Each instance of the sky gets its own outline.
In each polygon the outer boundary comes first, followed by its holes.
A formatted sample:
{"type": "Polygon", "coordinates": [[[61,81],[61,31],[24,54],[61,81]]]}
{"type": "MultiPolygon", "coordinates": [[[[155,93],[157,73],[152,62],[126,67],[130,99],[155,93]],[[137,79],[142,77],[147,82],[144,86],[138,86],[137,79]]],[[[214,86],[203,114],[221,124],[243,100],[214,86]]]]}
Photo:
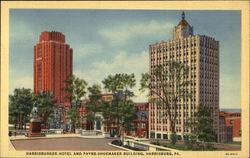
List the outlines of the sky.
{"type": "MultiPolygon", "coordinates": [[[[9,93],[12,94],[15,88],[31,88],[33,91],[33,65],[34,47],[38,42],[40,33],[44,31],[55,31],[62,32],[66,38],[66,42],[73,50],[73,74],[87,81],[89,85],[98,84],[110,74],[121,73],[135,74],[137,81],[137,85],[134,89],[136,95],[133,99],[137,102],[143,102],[147,101],[146,92],[141,94],[139,91],[139,84],[140,74],[149,71],[149,45],[158,42],[171,40],[173,27],[176,26],[181,19],[182,10],[89,10],[85,9],[81,10],[41,9],[10,9],[10,24],[9,83],[9,93]]],[[[208,11],[204,10],[185,10],[186,19],[190,25],[194,27],[194,34],[206,35],[214,38],[220,42],[220,108],[240,108],[240,69],[241,37],[241,12],[236,10],[232,11],[228,10],[221,11],[217,10],[208,11]]]]}

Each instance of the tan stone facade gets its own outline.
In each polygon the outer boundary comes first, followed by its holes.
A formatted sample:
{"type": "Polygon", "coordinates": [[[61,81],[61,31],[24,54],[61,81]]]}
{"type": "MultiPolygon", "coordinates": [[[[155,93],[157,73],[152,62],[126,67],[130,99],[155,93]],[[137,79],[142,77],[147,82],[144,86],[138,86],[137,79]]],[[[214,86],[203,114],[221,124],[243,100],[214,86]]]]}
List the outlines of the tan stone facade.
{"type": "MultiPolygon", "coordinates": [[[[168,41],[154,44],[149,46],[150,62],[150,73],[153,73],[154,69],[157,65],[167,66],[167,62],[174,61],[178,61],[189,67],[190,72],[186,79],[192,81],[187,88],[192,95],[193,96],[190,98],[178,101],[179,107],[177,112],[178,118],[177,116],[176,133],[180,137],[192,131],[185,124],[189,117],[193,117],[195,112],[198,110],[198,106],[202,104],[210,108],[212,113],[214,131],[218,134],[219,126],[219,42],[212,38],[204,35],[193,35],[193,28],[189,25],[185,19],[185,15],[183,13],[181,22],[174,28],[173,39],[168,41]]],[[[157,107],[155,103],[149,103],[149,133],[151,138],[169,139],[171,134],[170,129],[169,120],[164,119],[160,114],[162,109],[157,107]]],[[[152,90],[160,91],[158,81],[151,80],[152,90]]],[[[150,95],[151,98],[156,96],[150,95]]]]}

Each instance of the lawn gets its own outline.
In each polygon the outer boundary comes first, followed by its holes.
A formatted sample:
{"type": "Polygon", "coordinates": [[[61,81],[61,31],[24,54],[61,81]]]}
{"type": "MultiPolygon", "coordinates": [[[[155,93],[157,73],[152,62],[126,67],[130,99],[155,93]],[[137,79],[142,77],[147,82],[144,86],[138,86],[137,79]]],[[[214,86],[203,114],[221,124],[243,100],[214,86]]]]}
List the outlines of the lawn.
{"type": "Polygon", "coordinates": [[[224,145],[228,145],[241,146],[241,142],[229,142],[225,143],[221,143],[224,145]]]}
{"type": "MultiPolygon", "coordinates": [[[[23,129],[18,129],[17,127],[16,131],[25,131],[30,129],[28,128],[25,129],[27,130],[23,129]]],[[[15,128],[13,127],[9,127],[10,132],[11,131],[15,131],[15,128]]]]}
{"type": "Polygon", "coordinates": [[[170,148],[179,150],[183,150],[188,151],[186,150],[193,151],[204,151],[202,150],[209,151],[222,151],[227,149],[214,148],[214,147],[209,148],[205,148],[198,146],[194,146],[192,149],[190,148],[185,144],[175,144],[175,145],[168,143],[159,143],[160,146],[162,146],[170,148]]]}

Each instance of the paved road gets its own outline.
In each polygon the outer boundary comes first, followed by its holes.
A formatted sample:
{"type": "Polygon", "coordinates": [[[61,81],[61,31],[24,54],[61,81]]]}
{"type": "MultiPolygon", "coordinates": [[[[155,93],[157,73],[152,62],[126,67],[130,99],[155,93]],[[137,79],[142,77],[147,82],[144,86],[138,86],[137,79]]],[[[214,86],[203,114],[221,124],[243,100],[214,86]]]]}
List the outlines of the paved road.
{"type": "Polygon", "coordinates": [[[13,140],[11,141],[16,150],[83,150],[94,151],[98,150],[105,151],[115,151],[120,150],[121,152],[121,149],[116,148],[109,145],[107,144],[110,143],[110,142],[115,139],[104,139],[99,138],[95,139],[81,138],[74,137],[72,138],[58,138],[42,139],[22,140],[13,140]]]}

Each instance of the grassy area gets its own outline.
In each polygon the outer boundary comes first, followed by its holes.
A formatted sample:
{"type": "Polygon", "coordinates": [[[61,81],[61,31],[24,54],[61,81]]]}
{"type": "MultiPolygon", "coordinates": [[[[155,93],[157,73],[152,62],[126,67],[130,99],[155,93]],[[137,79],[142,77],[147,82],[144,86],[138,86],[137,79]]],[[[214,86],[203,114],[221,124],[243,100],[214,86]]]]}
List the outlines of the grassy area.
{"type": "Polygon", "coordinates": [[[9,127],[9,131],[25,131],[29,130],[29,128],[26,128],[26,130],[24,129],[18,129],[18,128],[15,130],[15,127],[9,127]]]}
{"type": "Polygon", "coordinates": [[[160,146],[162,146],[170,148],[179,150],[183,150],[188,151],[186,150],[193,151],[204,151],[202,150],[209,151],[222,151],[227,149],[221,149],[212,147],[208,148],[204,148],[200,146],[195,146],[191,148],[189,147],[185,144],[174,144],[176,145],[165,143],[159,143],[160,146]]]}
{"type": "MultiPolygon", "coordinates": [[[[11,131],[15,131],[15,128],[13,127],[9,127],[10,132],[11,131]]],[[[18,129],[17,127],[16,131],[25,131],[25,129],[18,129]]],[[[26,130],[29,130],[29,128],[26,128],[26,130]]]]}
{"type": "Polygon", "coordinates": [[[241,146],[241,142],[228,142],[224,143],[221,144],[225,145],[228,145],[241,146]]]}

